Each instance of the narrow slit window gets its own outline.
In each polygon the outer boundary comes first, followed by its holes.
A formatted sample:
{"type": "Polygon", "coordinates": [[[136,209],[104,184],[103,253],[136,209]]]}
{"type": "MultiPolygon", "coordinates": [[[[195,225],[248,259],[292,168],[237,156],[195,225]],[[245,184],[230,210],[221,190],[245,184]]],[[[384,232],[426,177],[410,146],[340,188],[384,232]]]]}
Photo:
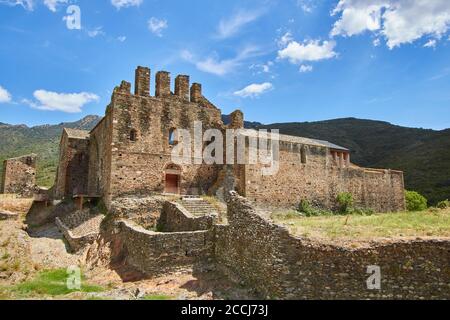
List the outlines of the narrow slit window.
{"type": "Polygon", "coordinates": [[[176,144],[175,135],[175,129],[171,129],[169,133],[169,145],[173,145],[172,146],[176,144]]]}
{"type": "Polygon", "coordinates": [[[137,141],[137,131],[134,129],[133,128],[130,132],[129,140],[130,139],[132,141],[137,141]]]}

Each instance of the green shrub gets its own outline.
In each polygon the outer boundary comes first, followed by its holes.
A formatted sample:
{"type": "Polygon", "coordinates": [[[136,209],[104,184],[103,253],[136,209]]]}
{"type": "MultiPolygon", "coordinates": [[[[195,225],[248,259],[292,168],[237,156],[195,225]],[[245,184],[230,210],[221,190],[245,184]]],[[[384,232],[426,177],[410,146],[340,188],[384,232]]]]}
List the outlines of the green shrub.
{"type": "Polygon", "coordinates": [[[441,209],[445,209],[450,208],[450,202],[448,199],[443,201],[438,202],[437,207],[437,208],[441,209]]]}
{"type": "Polygon", "coordinates": [[[316,206],[311,205],[309,201],[305,199],[301,200],[299,205],[298,207],[298,211],[307,217],[316,216],[328,216],[334,214],[331,212],[320,208],[314,207],[316,206]]]}
{"type": "Polygon", "coordinates": [[[347,192],[343,192],[338,194],[336,199],[339,206],[339,212],[342,213],[348,213],[352,210],[353,204],[353,195],[347,192]]]}
{"type": "Polygon", "coordinates": [[[417,192],[413,191],[407,191],[405,192],[406,206],[408,211],[423,211],[427,209],[427,199],[423,196],[417,192]]]}

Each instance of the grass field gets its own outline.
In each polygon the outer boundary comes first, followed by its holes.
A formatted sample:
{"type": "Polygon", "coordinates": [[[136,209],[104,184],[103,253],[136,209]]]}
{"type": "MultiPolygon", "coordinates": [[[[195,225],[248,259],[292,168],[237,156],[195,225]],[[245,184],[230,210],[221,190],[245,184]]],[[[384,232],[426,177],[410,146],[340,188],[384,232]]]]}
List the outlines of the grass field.
{"type": "Polygon", "coordinates": [[[272,214],[272,219],[276,222],[286,226],[292,234],[313,238],[328,239],[346,239],[369,240],[377,238],[420,237],[450,237],[450,209],[440,210],[434,209],[421,212],[410,212],[377,214],[366,216],[355,215],[339,216],[303,217],[298,213],[293,211],[292,212],[276,213],[272,214]]]}

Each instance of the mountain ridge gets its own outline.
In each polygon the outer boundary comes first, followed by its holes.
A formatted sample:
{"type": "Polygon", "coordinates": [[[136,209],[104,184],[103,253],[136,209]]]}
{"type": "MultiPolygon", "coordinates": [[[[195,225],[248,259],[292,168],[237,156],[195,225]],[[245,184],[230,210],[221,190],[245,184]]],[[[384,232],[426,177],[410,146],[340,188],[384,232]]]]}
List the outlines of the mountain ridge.
{"type": "MultiPolygon", "coordinates": [[[[360,166],[401,170],[405,172],[405,182],[406,188],[418,191],[423,194],[434,204],[438,201],[450,198],[450,129],[438,130],[406,127],[392,124],[384,121],[348,117],[314,122],[296,122],[265,124],[247,121],[244,124],[246,128],[261,129],[280,129],[279,133],[310,138],[324,140],[349,148],[351,152],[352,162],[360,166]]],[[[30,127],[23,125],[10,125],[0,122],[0,167],[4,159],[34,152],[39,155],[38,168],[38,183],[49,187],[53,182],[58,156],[59,140],[63,127],[75,129],[90,130],[103,118],[96,115],[89,115],[75,122],[64,122],[53,125],[42,125],[30,127]]],[[[223,121],[227,124],[231,118],[227,115],[223,115],[223,121]]]]}

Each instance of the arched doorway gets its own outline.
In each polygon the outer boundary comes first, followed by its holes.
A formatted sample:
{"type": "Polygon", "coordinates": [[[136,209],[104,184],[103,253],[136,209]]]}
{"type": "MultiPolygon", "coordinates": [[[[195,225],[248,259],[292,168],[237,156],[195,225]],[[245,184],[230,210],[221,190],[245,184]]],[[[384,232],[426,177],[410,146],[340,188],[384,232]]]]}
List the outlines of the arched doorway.
{"type": "Polygon", "coordinates": [[[170,164],[168,165],[167,165],[164,171],[165,187],[164,191],[165,193],[174,194],[179,194],[180,192],[181,175],[181,171],[180,167],[174,164],[170,164]]]}

